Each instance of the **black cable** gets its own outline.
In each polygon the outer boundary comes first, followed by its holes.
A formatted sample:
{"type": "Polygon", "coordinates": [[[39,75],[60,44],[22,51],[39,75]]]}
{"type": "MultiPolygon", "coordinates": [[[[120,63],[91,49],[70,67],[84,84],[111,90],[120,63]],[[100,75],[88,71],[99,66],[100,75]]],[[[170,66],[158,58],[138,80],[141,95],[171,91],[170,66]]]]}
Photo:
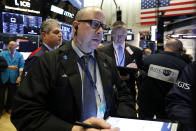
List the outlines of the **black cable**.
{"type": "Polygon", "coordinates": [[[115,4],[117,10],[118,7],[116,1],[117,0],[113,0],[115,4]]]}
{"type": "Polygon", "coordinates": [[[102,0],[100,8],[102,9],[102,7],[104,0],[102,0]]]}

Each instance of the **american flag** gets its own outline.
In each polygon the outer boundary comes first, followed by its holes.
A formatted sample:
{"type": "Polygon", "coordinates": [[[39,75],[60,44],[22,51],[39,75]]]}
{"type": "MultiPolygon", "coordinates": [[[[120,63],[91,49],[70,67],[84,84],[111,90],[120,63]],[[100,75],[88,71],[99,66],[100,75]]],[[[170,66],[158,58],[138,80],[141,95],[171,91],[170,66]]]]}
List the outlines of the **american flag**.
{"type": "Polygon", "coordinates": [[[154,24],[156,24],[156,20],[157,16],[156,12],[157,12],[156,8],[157,4],[155,4],[159,1],[159,11],[164,11],[165,13],[163,17],[176,16],[183,15],[196,14],[196,0],[145,0],[141,0],[141,21],[141,25],[154,24]]]}

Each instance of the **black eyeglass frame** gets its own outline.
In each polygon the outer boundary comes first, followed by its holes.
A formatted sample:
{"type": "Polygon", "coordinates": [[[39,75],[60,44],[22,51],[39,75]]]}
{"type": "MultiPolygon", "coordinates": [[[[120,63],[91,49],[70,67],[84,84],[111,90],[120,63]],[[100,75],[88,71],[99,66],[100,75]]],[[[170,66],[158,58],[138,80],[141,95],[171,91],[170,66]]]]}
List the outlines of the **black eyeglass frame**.
{"type": "Polygon", "coordinates": [[[95,20],[78,20],[78,22],[85,22],[89,23],[92,28],[95,29],[99,29],[101,26],[103,30],[110,30],[110,27],[109,26],[104,24],[99,21],[95,20]],[[93,27],[93,22],[95,22],[99,24],[99,26],[95,27],[93,27]]]}

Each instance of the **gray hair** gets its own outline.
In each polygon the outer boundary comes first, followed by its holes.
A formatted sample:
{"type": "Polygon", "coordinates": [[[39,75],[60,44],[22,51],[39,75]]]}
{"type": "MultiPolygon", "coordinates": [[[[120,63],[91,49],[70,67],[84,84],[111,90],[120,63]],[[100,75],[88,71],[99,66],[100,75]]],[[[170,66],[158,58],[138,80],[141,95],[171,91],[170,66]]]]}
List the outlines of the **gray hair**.
{"type": "Polygon", "coordinates": [[[40,33],[41,35],[42,32],[49,33],[51,30],[52,25],[56,25],[60,27],[61,27],[61,24],[59,23],[60,22],[54,19],[49,19],[45,21],[41,24],[40,33]]]}
{"type": "Polygon", "coordinates": [[[111,32],[113,35],[114,31],[115,30],[119,28],[126,27],[126,24],[122,21],[117,21],[113,23],[112,28],[112,32],[111,32]]]}

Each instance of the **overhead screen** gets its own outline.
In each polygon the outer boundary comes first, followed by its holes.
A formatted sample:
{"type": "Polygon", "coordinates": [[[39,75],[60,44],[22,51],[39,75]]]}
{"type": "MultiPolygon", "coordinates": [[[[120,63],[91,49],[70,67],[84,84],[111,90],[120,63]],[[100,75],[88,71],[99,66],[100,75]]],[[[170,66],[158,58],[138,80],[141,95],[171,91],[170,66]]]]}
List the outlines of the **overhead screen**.
{"type": "Polygon", "coordinates": [[[63,39],[66,40],[71,40],[72,38],[72,25],[63,23],[61,23],[61,27],[63,35],[63,39]]]}
{"type": "Polygon", "coordinates": [[[2,12],[2,31],[3,33],[16,34],[23,34],[36,35],[40,35],[40,28],[42,21],[42,17],[37,16],[27,15],[15,13],[6,12],[2,12]]]}

